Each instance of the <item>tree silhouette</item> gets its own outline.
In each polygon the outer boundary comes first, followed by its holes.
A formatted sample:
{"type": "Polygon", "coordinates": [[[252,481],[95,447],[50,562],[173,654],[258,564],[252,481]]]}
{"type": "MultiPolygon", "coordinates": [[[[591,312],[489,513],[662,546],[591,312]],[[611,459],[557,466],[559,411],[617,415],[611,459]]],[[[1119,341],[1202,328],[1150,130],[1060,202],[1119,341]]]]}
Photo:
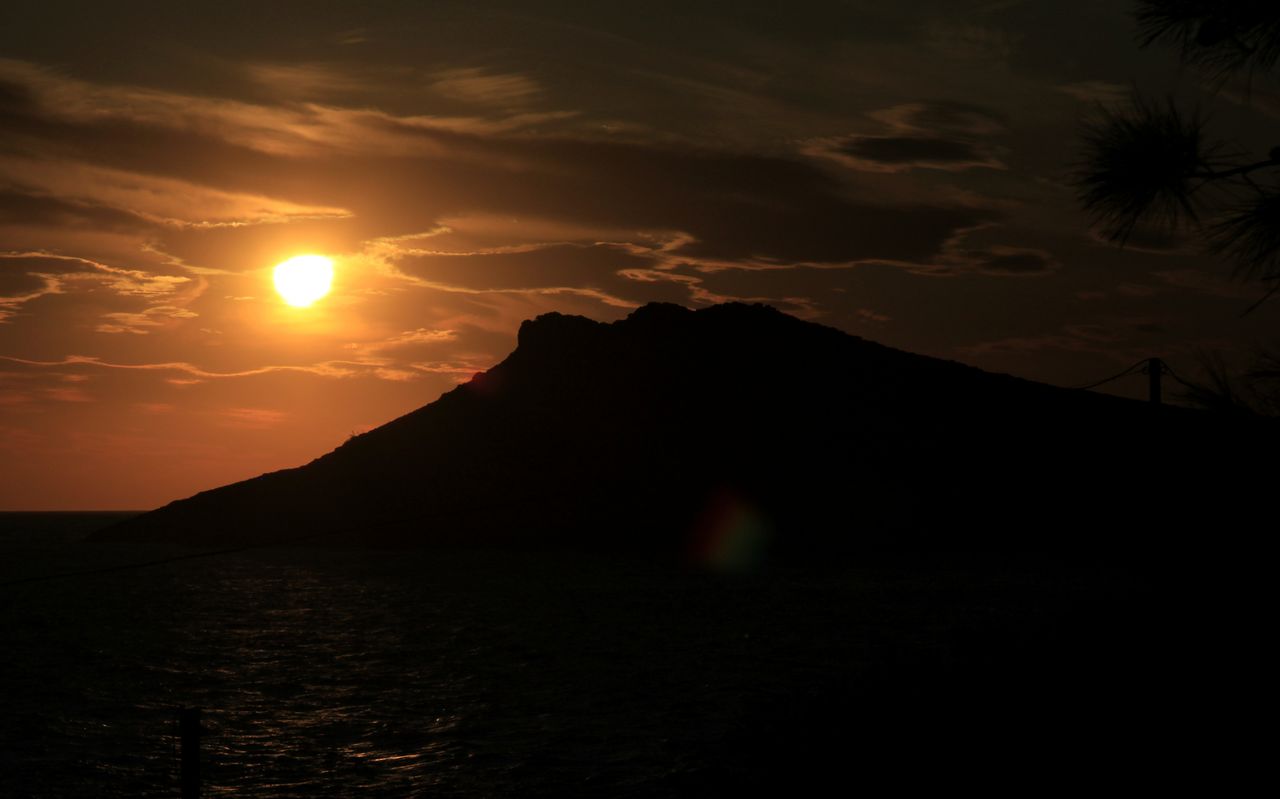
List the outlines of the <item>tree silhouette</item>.
{"type": "MultiPolygon", "coordinates": [[[[1198,111],[1181,111],[1172,99],[1157,101],[1135,96],[1125,109],[1102,109],[1084,132],[1085,154],[1075,178],[1082,204],[1100,230],[1110,239],[1123,244],[1141,223],[1170,230],[1197,230],[1209,250],[1231,261],[1238,276],[1273,281],[1280,279],[1280,145],[1260,157],[1233,143],[1213,139],[1207,134],[1205,116],[1198,111]]],[[[1243,78],[1247,87],[1257,76],[1275,73],[1280,56],[1280,3],[1275,0],[1139,0],[1136,14],[1141,47],[1168,41],[1179,46],[1182,62],[1205,70],[1220,85],[1229,79],[1243,78]]],[[[1267,295],[1280,288],[1276,282],[1267,295]]]]}
{"type": "Polygon", "coordinates": [[[1253,366],[1242,374],[1233,374],[1219,352],[1203,352],[1200,357],[1205,379],[1200,384],[1187,384],[1183,398],[1194,405],[1222,414],[1270,417],[1280,417],[1280,356],[1273,352],[1263,352],[1258,355],[1253,366]]]}
{"type": "MultiPolygon", "coordinates": [[[[1135,94],[1125,108],[1102,108],[1084,130],[1084,155],[1074,178],[1080,201],[1098,229],[1109,239],[1123,245],[1139,226],[1198,235],[1205,249],[1232,264],[1236,277],[1258,279],[1269,285],[1251,311],[1280,290],[1280,145],[1263,154],[1251,153],[1237,143],[1211,138],[1204,113],[1180,109],[1173,99],[1154,100],[1135,94]]],[[[1218,89],[1230,81],[1242,81],[1246,98],[1255,80],[1274,76],[1280,63],[1280,0],[1137,0],[1138,44],[1171,43],[1178,48],[1183,63],[1203,70],[1218,89]]],[[[1262,351],[1246,372],[1234,377],[1219,354],[1205,353],[1200,357],[1205,379],[1182,395],[1190,403],[1214,410],[1268,416],[1280,416],[1280,353],[1262,351]]]]}

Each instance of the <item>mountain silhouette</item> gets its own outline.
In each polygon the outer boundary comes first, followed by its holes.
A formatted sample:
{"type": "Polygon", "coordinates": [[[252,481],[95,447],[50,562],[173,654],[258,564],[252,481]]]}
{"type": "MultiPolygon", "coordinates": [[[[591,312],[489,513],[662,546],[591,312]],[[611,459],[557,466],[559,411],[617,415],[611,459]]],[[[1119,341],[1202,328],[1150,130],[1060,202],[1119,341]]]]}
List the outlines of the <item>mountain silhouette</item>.
{"type": "Polygon", "coordinates": [[[302,541],[383,546],[567,548],[702,560],[738,567],[773,559],[822,558],[868,550],[1103,547],[1116,551],[1167,544],[1222,521],[1223,497],[1251,490],[1259,478],[1245,469],[1242,453],[1259,445],[1259,428],[1199,412],[1044,385],[893,349],[762,306],[733,303],[695,310],[652,303],[611,324],[553,312],[521,324],[517,347],[504,361],[414,412],[357,437],[308,464],[197,494],[107,529],[97,538],[228,545],[302,541]]]}

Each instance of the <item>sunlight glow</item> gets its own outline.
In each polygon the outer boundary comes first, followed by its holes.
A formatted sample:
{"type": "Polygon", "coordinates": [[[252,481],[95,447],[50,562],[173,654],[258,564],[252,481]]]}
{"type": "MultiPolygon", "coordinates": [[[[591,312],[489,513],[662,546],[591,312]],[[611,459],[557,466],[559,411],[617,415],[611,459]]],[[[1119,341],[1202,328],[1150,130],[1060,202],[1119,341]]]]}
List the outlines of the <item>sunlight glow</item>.
{"type": "Polygon", "coordinates": [[[308,307],[327,294],[330,290],[334,273],[333,261],[327,257],[316,255],[301,255],[289,259],[275,266],[273,276],[276,289],[287,304],[294,307],[308,307]]]}

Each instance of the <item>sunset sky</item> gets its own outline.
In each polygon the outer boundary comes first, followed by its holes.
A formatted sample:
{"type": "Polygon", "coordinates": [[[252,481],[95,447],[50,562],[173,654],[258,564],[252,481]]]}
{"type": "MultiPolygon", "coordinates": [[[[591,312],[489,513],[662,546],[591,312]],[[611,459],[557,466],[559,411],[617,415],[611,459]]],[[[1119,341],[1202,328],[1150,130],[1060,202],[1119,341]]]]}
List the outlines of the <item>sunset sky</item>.
{"type": "MultiPolygon", "coordinates": [[[[509,353],[520,321],[554,309],[611,321],[654,299],[696,306],[730,300],[756,301],[896,347],[1063,385],[1087,383],[1153,354],[1194,376],[1198,351],[1221,350],[1238,359],[1276,334],[1277,304],[1240,316],[1261,292],[1188,242],[1148,233],[1121,250],[1092,234],[1069,183],[1083,119],[1137,87],[1154,96],[1170,91],[1211,111],[1215,132],[1265,154],[1280,113],[1273,84],[1214,89],[1166,48],[1137,49],[1126,3],[1115,0],[849,0],[845,2],[312,2],[79,4],[17,0],[0,8],[0,509],[147,509],[203,489],[309,461],[345,440],[424,404],[509,353]],[[287,306],[271,284],[274,265],[303,253],[332,258],[333,291],[306,309],[287,306]]],[[[759,363],[759,380],[805,383],[786,363],[759,363]]],[[[1137,380],[1113,388],[1136,397],[1144,388],[1137,380]]]]}

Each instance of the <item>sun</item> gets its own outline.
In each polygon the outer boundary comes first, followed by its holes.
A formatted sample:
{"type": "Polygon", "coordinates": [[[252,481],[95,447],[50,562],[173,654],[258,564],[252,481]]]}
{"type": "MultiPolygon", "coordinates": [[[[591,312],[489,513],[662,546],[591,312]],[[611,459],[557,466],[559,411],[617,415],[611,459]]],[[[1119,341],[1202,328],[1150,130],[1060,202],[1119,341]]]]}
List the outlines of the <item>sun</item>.
{"type": "Polygon", "coordinates": [[[275,288],[287,304],[294,307],[307,307],[326,295],[330,290],[334,273],[333,261],[327,257],[316,255],[300,255],[282,262],[275,267],[273,275],[275,288]]]}

